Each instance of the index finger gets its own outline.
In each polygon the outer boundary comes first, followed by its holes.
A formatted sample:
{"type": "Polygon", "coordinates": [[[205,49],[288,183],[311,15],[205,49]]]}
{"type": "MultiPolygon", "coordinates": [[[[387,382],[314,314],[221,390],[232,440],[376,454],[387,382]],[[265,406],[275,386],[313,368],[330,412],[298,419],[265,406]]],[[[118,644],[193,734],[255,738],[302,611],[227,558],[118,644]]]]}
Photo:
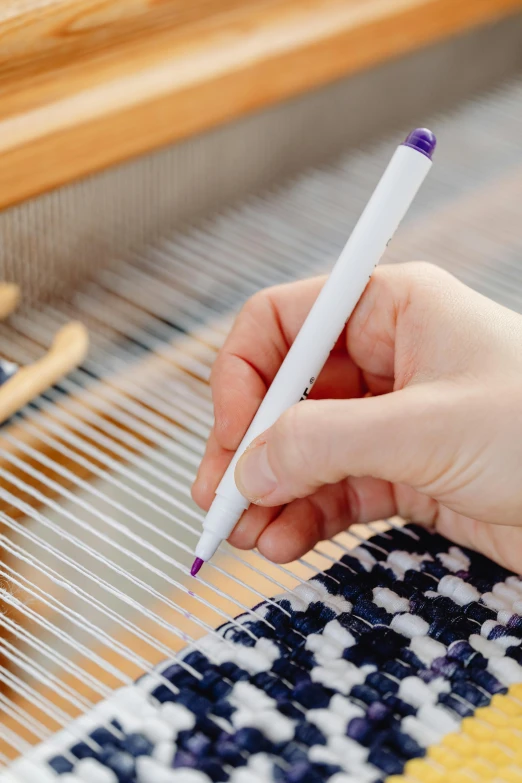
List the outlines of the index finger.
{"type": "Polygon", "coordinates": [[[326,278],[320,277],[283,285],[263,290],[249,300],[239,314],[213,366],[211,377],[211,385],[215,418],[214,433],[218,443],[224,450],[235,451],[266,393],[268,387],[272,381],[313,304],[326,278]]]}

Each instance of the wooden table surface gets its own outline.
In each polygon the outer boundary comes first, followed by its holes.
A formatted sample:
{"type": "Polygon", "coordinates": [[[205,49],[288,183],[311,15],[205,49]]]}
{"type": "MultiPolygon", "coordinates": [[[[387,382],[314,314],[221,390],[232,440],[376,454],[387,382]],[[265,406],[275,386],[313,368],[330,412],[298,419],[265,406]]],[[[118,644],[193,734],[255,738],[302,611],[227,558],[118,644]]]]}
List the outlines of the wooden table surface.
{"type": "Polygon", "coordinates": [[[109,0],[1,0],[0,11],[0,207],[8,206],[110,165],[202,131],[481,24],[487,23],[522,9],[522,0],[287,0],[109,0]]]}

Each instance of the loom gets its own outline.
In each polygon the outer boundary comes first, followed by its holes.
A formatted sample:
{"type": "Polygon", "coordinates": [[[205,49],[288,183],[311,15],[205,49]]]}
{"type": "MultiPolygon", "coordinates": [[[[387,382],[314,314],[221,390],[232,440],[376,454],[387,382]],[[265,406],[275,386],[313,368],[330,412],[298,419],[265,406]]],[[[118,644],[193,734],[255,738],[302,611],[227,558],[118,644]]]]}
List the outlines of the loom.
{"type": "Polygon", "coordinates": [[[441,265],[473,287],[514,310],[522,311],[522,4],[513,0],[343,0],[228,2],[101,3],[55,0],[5,8],[0,19],[3,99],[0,111],[0,420],[0,783],[263,783],[465,782],[522,780],[522,580],[497,565],[399,518],[353,527],[285,567],[226,546],[195,581],[188,574],[203,516],[189,492],[213,418],[208,380],[213,361],[242,302],[262,287],[322,272],[334,261],[399,138],[414,125],[432,126],[439,140],[436,165],[384,262],[422,258],[441,265]]]}

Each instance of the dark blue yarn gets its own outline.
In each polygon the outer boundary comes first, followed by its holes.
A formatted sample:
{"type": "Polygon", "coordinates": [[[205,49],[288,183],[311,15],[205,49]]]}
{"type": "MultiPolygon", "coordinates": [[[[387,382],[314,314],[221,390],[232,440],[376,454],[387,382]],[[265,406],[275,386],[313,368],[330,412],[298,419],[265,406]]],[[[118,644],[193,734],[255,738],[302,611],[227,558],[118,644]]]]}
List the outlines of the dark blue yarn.
{"type": "Polygon", "coordinates": [[[522,663],[521,647],[517,646],[509,646],[505,652],[507,656],[513,659],[518,663],[522,663]]]}
{"type": "Polygon", "coordinates": [[[222,734],[222,730],[219,725],[206,714],[197,717],[195,727],[192,731],[199,731],[205,733],[213,740],[217,740],[222,734]]]}
{"type": "Polygon", "coordinates": [[[436,673],[438,676],[442,676],[450,679],[459,668],[459,664],[455,661],[451,661],[446,657],[442,657],[434,660],[431,665],[432,671],[436,673]]]}
{"type": "Polygon", "coordinates": [[[161,684],[152,690],[151,693],[154,699],[161,703],[172,702],[176,700],[176,695],[168,686],[161,684]]]}
{"type": "Polygon", "coordinates": [[[200,770],[211,778],[210,779],[216,783],[228,780],[229,777],[223,768],[222,764],[218,761],[213,759],[204,759],[199,761],[196,768],[200,770]]]}
{"type": "Polygon", "coordinates": [[[394,753],[386,748],[382,747],[377,747],[371,750],[368,759],[369,763],[374,765],[388,775],[399,774],[403,771],[404,765],[404,760],[400,758],[394,753]]]}
{"type": "Polygon", "coordinates": [[[72,763],[65,757],[60,755],[57,755],[49,760],[48,763],[56,773],[60,775],[71,772],[74,768],[72,763]]]}
{"type": "Polygon", "coordinates": [[[175,768],[195,768],[197,765],[197,759],[190,753],[182,749],[178,749],[175,754],[172,766],[175,768]]]}
{"type": "Polygon", "coordinates": [[[246,727],[237,731],[233,736],[233,738],[238,748],[250,753],[270,752],[272,744],[258,728],[246,728],[246,727]]]}
{"type": "Polygon", "coordinates": [[[471,716],[474,714],[474,710],[458,699],[457,699],[451,694],[441,694],[439,697],[439,702],[453,711],[462,718],[471,716]]]}
{"type": "Polygon", "coordinates": [[[191,691],[181,691],[176,698],[177,703],[181,704],[186,707],[197,716],[204,716],[211,711],[212,706],[212,702],[208,699],[191,691]]]}
{"type": "Polygon", "coordinates": [[[506,693],[508,689],[503,685],[489,672],[482,669],[472,671],[473,680],[477,685],[493,695],[499,693],[506,693]]]}
{"type": "Polygon", "coordinates": [[[206,672],[199,684],[199,690],[209,698],[213,700],[218,700],[227,696],[232,691],[232,686],[223,679],[223,673],[216,669],[206,672]]]}
{"type": "Polygon", "coordinates": [[[80,742],[73,745],[70,749],[71,753],[78,759],[95,757],[96,755],[95,751],[88,744],[84,742],[80,742]]]}
{"type": "Polygon", "coordinates": [[[346,733],[348,737],[363,745],[368,746],[374,736],[375,728],[371,721],[365,718],[355,717],[349,722],[346,733]]]}
{"type": "Polygon", "coordinates": [[[376,606],[373,602],[365,598],[361,597],[356,602],[353,608],[354,615],[355,614],[373,625],[381,624],[382,625],[389,625],[393,617],[394,616],[387,612],[381,607],[376,606]]]}
{"type": "Polygon", "coordinates": [[[395,751],[407,760],[424,756],[425,750],[411,737],[398,729],[393,729],[389,734],[388,742],[395,751]]]}
{"type": "Polygon", "coordinates": [[[304,762],[295,765],[287,771],[284,780],[288,783],[323,783],[324,779],[316,769],[314,769],[313,765],[308,762],[304,762]]]}
{"type": "Polygon", "coordinates": [[[309,764],[307,754],[305,750],[295,742],[290,742],[288,743],[281,743],[281,747],[276,745],[275,748],[277,755],[289,765],[293,765],[304,762],[309,764]]]}
{"type": "Polygon", "coordinates": [[[225,764],[236,767],[246,764],[246,761],[235,742],[231,739],[226,739],[218,742],[216,746],[216,754],[223,762],[225,764]]]}
{"type": "Polygon", "coordinates": [[[452,692],[460,696],[468,702],[478,708],[489,704],[490,700],[484,693],[470,683],[467,683],[463,681],[455,684],[452,689],[452,692]]]}
{"type": "Polygon", "coordinates": [[[198,758],[202,756],[209,755],[212,747],[211,740],[206,735],[201,732],[197,732],[191,734],[191,735],[184,744],[184,748],[198,758]]]}
{"type": "Polygon", "coordinates": [[[130,733],[122,740],[121,745],[122,750],[123,750],[135,757],[152,754],[153,744],[143,735],[139,733],[130,733]]]}
{"type": "Polygon", "coordinates": [[[392,711],[389,706],[382,702],[376,701],[369,705],[367,713],[367,718],[371,721],[377,723],[384,721],[390,717],[392,711]]]}
{"type": "Polygon", "coordinates": [[[496,612],[492,609],[481,604],[473,603],[464,608],[465,615],[471,620],[473,620],[481,625],[488,620],[492,619],[496,620],[496,612]]]}
{"type": "Polygon", "coordinates": [[[476,658],[478,654],[474,648],[466,641],[460,640],[453,643],[449,646],[447,653],[447,658],[450,660],[454,660],[459,662],[466,666],[475,658],[476,658]]]}
{"type": "Polygon", "coordinates": [[[509,633],[514,635],[518,637],[518,638],[522,638],[522,616],[518,615],[513,615],[509,620],[507,624],[507,628],[509,629],[509,633]]]}
{"type": "Polygon", "coordinates": [[[302,723],[297,726],[295,733],[295,740],[305,745],[310,747],[314,745],[326,745],[326,739],[323,733],[313,724],[302,723]]]}
{"type": "Polygon", "coordinates": [[[298,684],[294,690],[294,699],[307,709],[318,709],[327,707],[330,701],[333,692],[321,685],[316,683],[306,682],[308,683],[298,684]]]}
{"type": "Polygon", "coordinates": [[[116,732],[111,732],[108,728],[101,727],[92,731],[89,735],[92,740],[101,746],[109,744],[117,746],[118,744],[118,740],[116,732]]]}
{"type": "Polygon", "coordinates": [[[223,677],[225,677],[233,682],[248,680],[250,676],[244,669],[242,669],[233,662],[225,662],[219,667],[219,671],[222,673],[223,677]]]}
{"type": "Polygon", "coordinates": [[[188,686],[192,686],[198,682],[197,678],[182,666],[178,664],[172,664],[161,671],[162,677],[167,680],[181,690],[188,686]]]}
{"type": "Polygon", "coordinates": [[[400,656],[403,662],[409,665],[417,671],[422,670],[424,667],[423,663],[420,660],[411,649],[403,648],[400,654],[400,656]]]}
{"type": "Polygon", "coordinates": [[[104,763],[114,772],[118,780],[118,783],[134,783],[135,779],[135,760],[131,754],[119,751],[116,752],[103,759],[104,763]]]}
{"type": "Polygon", "coordinates": [[[416,671],[410,666],[400,661],[394,660],[388,660],[382,665],[381,670],[389,674],[395,678],[401,680],[416,673],[416,671]]]}
{"type": "Polygon", "coordinates": [[[384,699],[385,704],[395,713],[403,717],[404,717],[416,714],[416,709],[406,702],[396,696],[389,694],[384,699]]]}
{"type": "Polygon", "coordinates": [[[509,629],[501,625],[496,625],[489,634],[487,638],[493,640],[500,638],[507,635],[511,635],[509,629]]]}
{"type": "Polygon", "coordinates": [[[368,675],[366,679],[366,683],[373,688],[375,688],[378,692],[384,696],[389,693],[393,694],[397,693],[399,686],[397,683],[381,672],[377,671],[368,675]]]}
{"type": "Polygon", "coordinates": [[[229,720],[232,715],[235,711],[235,709],[227,700],[221,700],[215,704],[212,711],[214,715],[224,718],[229,720]]]}
{"type": "Polygon", "coordinates": [[[354,698],[368,705],[375,701],[379,701],[381,697],[378,691],[371,687],[366,684],[361,684],[353,687],[350,695],[354,698]]]}

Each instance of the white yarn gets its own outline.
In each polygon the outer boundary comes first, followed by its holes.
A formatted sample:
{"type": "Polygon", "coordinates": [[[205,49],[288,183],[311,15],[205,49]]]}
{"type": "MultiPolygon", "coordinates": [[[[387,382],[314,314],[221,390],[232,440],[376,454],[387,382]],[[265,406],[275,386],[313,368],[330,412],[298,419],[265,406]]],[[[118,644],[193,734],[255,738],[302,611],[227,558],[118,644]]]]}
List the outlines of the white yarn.
{"type": "Polygon", "coordinates": [[[101,764],[96,760],[92,758],[85,758],[77,762],[75,766],[75,774],[85,783],[119,783],[116,774],[109,768],[101,764]]]}
{"type": "Polygon", "coordinates": [[[160,706],[159,711],[162,720],[175,730],[176,736],[181,731],[186,730],[190,730],[195,726],[196,720],[195,715],[183,705],[170,702],[166,702],[160,706]]]}
{"type": "Polygon", "coordinates": [[[398,697],[417,708],[426,703],[435,703],[437,699],[437,694],[432,691],[427,684],[422,681],[419,677],[414,676],[410,676],[401,680],[398,693],[398,697]]]}
{"type": "Polygon", "coordinates": [[[359,561],[366,571],[370,572],[377,561],[376,560],[367,549],[359,546],[352,550],[351,549],[349,554],[354,557],[359,561]]]}
{"type": "Polygon", "coordinates": [[[189,769],[174,770],[165,768],[152,758],[147,756],[141,756],[136,759],[136,765],[137,779],[138,783],[211,783],[210,778],[201,771],[189,769]]]}
{"type": "Polygon", "coordinates": [[[422,563],[426,560],[430,561],[434,559],[428,554],[416,554],[398,550],[393,550],[388,556],[386,560],[385,565],[392,570],[396,577],[402,579],[408,570],[414,570],[419,571],[422,563]]]}
{"type": "Polygon", "coordinates": [[[452,716],[450,712],[441,705],[426,704],[418,709],[417,718],[424,724],[435,731],[440,732],[442,736],[449,733],[458,731],[460,727],[460,722],[452,716]]]}
{"type": "Polygon", "coordinates": [[[257,728],[264,733],[267,738],[274,742],[283,741],[288,741],[294,737],[295,726],[293,721],[278,711],[277,702],[262,691],[251,684],[246,682],[239,682],[234,685],[229,698],[230,703],[237,708],[231,718],[234,728],[253,727],[257,728]]]}
{"type": "Polygon", "coordinates": [[[375,670],[375,666],[368,666],[358,667],[352,663],[345,660],[331,660],[326,666],[318,666],[312,669],[311,674],[312,681],[320,683],[327,687],[337,690],[344,694],[349,694],[353,686],[364,682],[368,673],[375,670]]]}
{"type": "Polygon", "coordinates": [[[329,593],[325,585],[317,580],[312,580],[308,583],[303,583],[297,586],[294,591],[300,599],[306,602],[306,609],[310,603],[321,602],[327,607],[332,609],[336,614],[348,613],[352,611],[352,604],[339,595],[335,596],[329,593]]]}
{"type": "Polygon", "coordinates": [[[356,640],[350,631],[341,625],[338,620],[332,620],[325,625],[322,636],[340,645],[345,649],[354,645],[356,640]]]}
{"type": "Polygon", "coordinates": [[[425,665],[430,666],[436,658],[445,657],[447,650],[446,645],[428,636],[418,636],[412,638],[410,644],[410,648],[425,665]]]}
{"type": "Polygon", "coordinates": [[[307,639],[305,647],[314,653],[316,662],[320,665],[327,665],[330,661],[341,658],[344,650],[349,647],[353,646],[355,642],[353,635],[336,620],[327,623],[322,634],[311,634],[307,639]]]}
{"type": "Polygon", "coordinates": [[[336,693],[331,699],[328,707],[329,711],[333,712],[343,717],[347,722],[354,717],[359,717],[364,714],[364,710],[341,694],[336,693]]]}
{"type": "Polygon", "coordinates": [[[350,778],[360,783],[371,783],[381,778],[382,774],[373,766],[367,763],[369,753],[368,749],[348,737],[337,736],[330,739],[326,745],[317,745],[310,748],[309,757],[312,762],[334,764],[339,765],[350,778]]]}
{"type": "Polygon", "coordinates": [[[259,753],[250,757],[246,766],[237,768],[233,770],[230,776],[230,783],[265,783],[273,778],[273,762],[267,754],[263,753],[259,753]]]}
{"type": "Polygon", "coordinates": [[[467,571],[470,566],[470,560],[458,547],[452,546],[447,553],[440,553],[436,556],[444,567],[451,571],[467,571]]]}
{"type": "Polygon", "coordinates": [[[438,592],[442,595],[450,598],[460,606],[464,606],[474,601],[478,601],[481,596],[480,592],[472,585],[467,583],[457,576],[450,575],[446,575],[439,581],[438,588],[438,592]]]}
{"type": "MultiPolygon", "coordinates": [[[[14,776],[16,783],[57,783],[57,775],[47,765],[35,762],[27,758],[20,757],[11,765],[11,772],[14,776]]],[[[98,783],[98,781],[93,780],[92,783],[98,783]]]]}
{"type": "Polygon", "coordinates": [[[373,598],[376,605],[383,608],[388,612],[394,614],[398,612],[406,612],[409,610],[410,604],[408,599],[401,597],[387,587],[378,587],[373,589],[373,598]]]}
{"type": "Polygon", "coordinates": [[[508,686],[522,682],[522,667],[516,661],[505,656],[501,658],[491,658],[488,662],[488,669],[503,685],[508,686]]]}
{"type": "MultiPolygon", "coordinates": [[[[355,776],[341,772],[336,773],[336,774],[329,778],[329,783],[361,783],[361,776],[355,776]]],[[[379,779],[380,775],[374,775],[374,778],[367,777],[365,783],[373,783],[379,779]]]]}
{"type": "Polygon", "coordinates": [[[482,601],[487,607],[497,611],[510,611],[511,607],[510,603],[499,596],[492,592],[486,592],[481,597],[482,601]]]}
{"type": "Polygon", "coordinates": [[[271,709],[277,706],[276,700],[270,697],[263,691],[259,689],[251,683],[244,681],[240,681],[235,683],[229,695],[228,699],[231,705],[239,709],[250,708],[257,710],[271,709]]]}
{"type": "Polygon", "coordinates": [[[347,722],[345,718],[332,712],[328,709],[309,710],[306,714],[306,720],[318,727],[326,737],[337,735],[344,735],[347,726],[347,722]]]}
{"type": "Polygon", "coordinates": [[[162,765],[167,767],[171,767],[175,752],[177,746],[172,742],[162,741],[155,746],[152,752],[152,757],[162,765]]]}
{"type": "Polygon", "coordinates": [[[505,656],[504,648],[493,640],[489,640],[478,634],[474,634],[469,637],[469,644],[478,652],[488,659],[497,658],[504,658],[505,656]]]}
{"type": "Polygon", "coordinates": [[[520,577],[514,576],[509,576],[506,580],[506,584],[508,585],[517,591],[520,597],[522,597],[522,581],[520,577]]]}
{"type": "Polygon", "coordinates": [[[506,582],[502,582],[494,585],[492,592],[498,597],[511,603],[522,599],[522,596],[519,590],[517,590],[514,584],[509,584],[506,582]]]}
{"type": "Polygon", "coordinates": [[[276,644],[271,640],[265,637],[260,638],[253,647],[246,647],[240,644],[233,644],[229,640],[210,636],[202,638],[199,649],[218,665],[231,661],[251,674],[257,674],[261,672],[270,670],[274,661],[280,656],[280,652],[276,644]]]}
{"type": "Polygon", "coordinates": [[[165,721],[157,717],[153,718],[149,718],[140,725],[139,731],[154,744],[162,742],[172,742],[176,734],[175,730],[165,721]]]}
{"type": "Polygon", "coordinates": [[[440,732],[428,726],[423,722],[414,716],[406,716],[401,722],[401,729],[410,736],[422,747],[428,747],[432,745],[438,744],[444,735],[440,732]]]}
{"type": "Polygon", "coordinates": [[[309,754],[310,761],[317,763],[324,763],[338,765],[347,771],[351,771],[355,765],[360,764],[366,761],[369,753],[368,749],[346,736],[335,736],[328,738],[327,745],[317,745],[310,747],[309,754]]]}
{"type": "Polygon", "coordinates": [[[344,735],[349,722],[352,718],[365,716],[364,710],[358,705],[350,701],[340,694],[334,694],[327,709],[312,709],[307,712],[306,717],[309,722],[313,723],[328,737],[336,735],[344,735]]]}
{"type": "Polygon", "coordinates": [[[409,638],[412,638],[418,636],[426,636],[429,629],[429,623],[418,616],[407,613],[394,616],[390,624],[390,627],[399,633],[409,638]]]}

